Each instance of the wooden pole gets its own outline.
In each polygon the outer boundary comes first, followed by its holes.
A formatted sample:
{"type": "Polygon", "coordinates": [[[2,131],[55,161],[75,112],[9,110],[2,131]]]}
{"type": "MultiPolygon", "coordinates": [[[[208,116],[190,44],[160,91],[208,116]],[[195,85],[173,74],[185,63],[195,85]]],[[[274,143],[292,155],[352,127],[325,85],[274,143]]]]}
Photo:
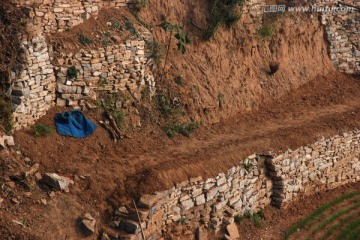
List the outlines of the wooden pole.
{"type": "Polygon", "coordinates": [[[133,202],[137,215],[141,231],[143,239],[143,240],[147,240],[145,238],[145,236],[142,226],[140,217],[138,211],[135,201],[133,199],[133,202]]]}

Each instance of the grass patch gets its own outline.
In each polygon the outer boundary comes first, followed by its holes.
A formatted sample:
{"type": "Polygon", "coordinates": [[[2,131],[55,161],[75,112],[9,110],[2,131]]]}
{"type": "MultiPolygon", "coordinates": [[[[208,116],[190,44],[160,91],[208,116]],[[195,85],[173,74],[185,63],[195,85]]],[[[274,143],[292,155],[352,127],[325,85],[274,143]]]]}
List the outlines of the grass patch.
{"type": "Polygon", "coordinates": [[[264,219],[264,215],[263,211],[258,211],[260,212],[254,213],[247,212],[243,215],[247,218],[252,222],[253,222],[255,226],[259,228],[260,227],[262,226],[261,220],[264,219]]]}
{"type": "Polygon", "coordinates": [[[209,19],[208,27],[204,35],[204,39],[207,40],[213,38],[220,26],[223,25],[227,26],[229,28],[235,24],[241,17],[241,13],[240,6],[244,5],[245,0],[226,0],[222,1],[218,0],[213,0],[210,14],[209,19]]]}
{"type": "Polygon", "coordinates": [[[36,124],[34,127],[34,135],[36,138],[44,136],[51,136],[52,134],[53,128],[50,126],[45,125],[41,124],[36,124]]]}
{"type": "Polygon", "coordinates": [[[75,66],[72,66],[68,68],[66,73],[67,79],[77,79],[79,71],[75,66]]]}
{"type": "Polygon", "coordinates": [[[257,32],[259,36],[265,38],[269,38],[273,36],[275,31],[275,24],[283,14],[284,13],[267,13],[263,15],[262,25],[258,30],[257,32]]]}
{"type": "Polygon", "coordinates": [[[176,123],[172,121],[168,122],[165,128],[165,130],[166,134],[170,137],[173,137],[179,134],[180,134],[186,137],[189,137],[192,132],[199,127],[199,123],[198,122],[184,123],[176,123]]]}
{"type": "Polygon", "coordinates": [[[360,194],[360,192],[351,192],[336,199],[322,206],[316,210],[314,212],[291,228],[285,235],[285,239],[287,239],[294,233],[299,229],[303,228],[308,224],[314,220],[315,220],[320,217],[319,215],[325,211],[333,206],[342,202],[345,200],[349,199],[360,194]]]}
{"type": "Polygon", "coordinates": [[[110,112],[115,121],[117,125],[121,131],[124,131],[126,127],[126,120],[124,112],[118,109],[111,109],[110,112]]]}
{"type": "Polygon", "coordinates": [[[90,38],[83,34],[80,34],[79,37],[79,41],[81,44],[87,46],[85,45],[89,45],[93,43],[93,42],[90,38]]]}
{"type": "Polygon", "coordinates": [[[238,214],[234,216],[234,222],[238,224],[240,224],[240,223],[244,218],[244,217],[238,214]]]}

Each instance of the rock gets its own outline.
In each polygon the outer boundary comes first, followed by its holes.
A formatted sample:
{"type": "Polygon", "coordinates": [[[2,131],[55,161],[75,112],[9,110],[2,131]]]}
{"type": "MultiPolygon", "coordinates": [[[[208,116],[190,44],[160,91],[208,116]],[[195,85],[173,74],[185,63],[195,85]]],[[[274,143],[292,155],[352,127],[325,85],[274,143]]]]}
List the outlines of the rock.
{"type": "Polygon", "coordinates": [[[43,176],[43,182],[48,185],[58,190],[64,190],[68,187],[69,183],[70,182],[68,178],[61,176],[60,176],[55,173],[45,173],[43,176]]]}
{"type": "Polygon", "coordinates": [[[0,137],[0,150],[2,150],[6,148],[5,142],[4,138],[0,137]]]}
{"type": "Polygon", "coordinates": [[[239,239],[240,237],[238,229],[235,223],[231,223],[233,224],[228,225],[226,228],[228,232],[231,239],[239,239]]]}
{"type": "Polygon", "coordinates": [[[141,230],[140,227],[140,225],[136,222],[130,220],[126,220],[121,222],[119,228],[120,226],[120,229],[125,231],[131,234],[139,234],[141,230]]]}
{"type": "Polygon", "coordinates": [[[149,209],[150,208],[154,206],[159,200],[161,196],[157,195],[143,195],[140,199],[138,204],[139,206],[140,207],[149,209]]]}
{"type": "Polygon", "coordinates": [[[196,231],[196,240],[207,240],[208,238],[206,231],[201,227],[198,227],[196,231]]]}
{"type": "Polygon", "coordinates": [[[101,240],[111,240],[109,236],[104,232],[103,234],[102,232],[102,235],[100,239],[101,240]]]}
{"type": "Polygon", "coordinates": [[[84,217],[81,221],[79,225],[80,229],[84,232],[84,234],[88,236],[92,235],[95,231],[96,220],[88,213],[86,213],[84,217]]]}
{"type": "Polygon", "coordinates": [[[15,144],[13,136],[3,136],[3,140],[4,139],[6,145],[9,146],[15,146],[15,144]]]}

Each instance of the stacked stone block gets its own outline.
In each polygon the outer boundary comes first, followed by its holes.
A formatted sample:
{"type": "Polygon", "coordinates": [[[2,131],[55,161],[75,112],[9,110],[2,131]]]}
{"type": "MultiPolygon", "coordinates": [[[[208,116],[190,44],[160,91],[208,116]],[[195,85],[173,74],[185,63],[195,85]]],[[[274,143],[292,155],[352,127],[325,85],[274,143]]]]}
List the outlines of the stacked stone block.
{"type": "Polygon", "coordinates": [[[59,53],[54,63],[56,71],[57,85],[57,105],[62,106],[77,106],[85,100],[89,98],[96,99],[95,92],[104,91],[111,93],[119,91],[130,91],[136,96],[144,85],[147,84],[154,87],[153,77],[145,71],[147,59],[145,52],[145,40],[130,40],[123,44],[116,45],[90,50],[80,50],[77,54],[65,53],[59,53]],[[75,67],[78,73],[76,78],[69,78],[68,72],[71,67],[75,67]]]}
{"type": "Polygon", "coordinates": [[[279,206],[285,205],[294,200],[300,195],[308,195],[326,189],[331,189],[351,182],[360,181],[360,131],[355,131],[350,133],[346,133],[342,136],[335,136],[329,139],[319,141],[311,145],[300,148],[294,151],[289,151],[282,154],[271,160],[267,160],[267,164],[269,169],[270,175],[273,180],[273,203],[279,206]]]}
{"type": "Polygon", "coordinates": [[[55,91],[55,78],[53,70],[53,65],[51,64],[47,45],[44,36],[40,35],[29,40],[23,41],[23,47],[25,51],[26,63],[22,72],[18,74],[12,73],[11,99],[13,103],[15,123],[15,129],[19,129],[20,127],[34,124],[35,120],[43,116],[50,107],[54,105],[55,91]]]}
{"type": "Polygon", "coordinates": [[[113,7],[117,7],[117,8],[130,6],[135,2],[132,0],[113,0],[109,1],[105,0],[60,0],[62,1],[54,0],[13,0],[11,1],[19,6],[32,8],[33,12],[32,13],[36,22],[37,27],[42,29],[44,33],[51,33],[60,32],[80,24],[91,17],[91,16],[96,17],[102,8],[113,7]]]}

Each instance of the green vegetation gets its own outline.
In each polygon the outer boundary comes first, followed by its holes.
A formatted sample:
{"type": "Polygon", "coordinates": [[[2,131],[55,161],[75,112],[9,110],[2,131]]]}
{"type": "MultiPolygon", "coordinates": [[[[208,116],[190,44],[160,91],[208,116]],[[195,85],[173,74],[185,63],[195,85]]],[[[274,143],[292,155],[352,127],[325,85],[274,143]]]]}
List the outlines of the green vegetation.
{"type": "Polygon", "coordinates": [[[66,73],[67,79],[77,79],[77,78],[79,71],[75,66],[72,66],[68,68],[66,73]]]}
{"type": "Polygon", "coordinates": [[[83,34],[79,34],[79,41],[81,44],[86,46],[87,45],[91,45],[93,42],[90,38],[83,34]]]}
{"type": "Polygon", "coordinates": [[[273,36],[275,31],[275,24],[282,15],[284,13],[265,13],[263,16],[262,25],[258,30],[258,35],[261,37],[265,38],[269,38],[273,36]]]}
{"type": "Polygon", "coordinates": [[[162,58],[164,54],[164,50],[163,46],[161,46],[158,42],[154,40],[155,41],[151,42],[152,43],[147,42],[149,48],[153,50],[152,51],[150,58],[154,60],[154,61],[157,65],[159,63],[161,58],[162,58]]]}
{"type": "Polygon", "coordinates": [[[120,108],[120,106],[117,106],[117,102],[121,102],[120,100],[124,101],[128,101],[128,96],[125,96],[118,93],[119,94],[113,94],[112,96],[106,95],[102,96],[103,102],[103,106],[111,115],[114,119],[118,127],[123,132],[126,128],[126,118],[125,114],[120,108]]]}
{"type": "Polygon", "coordinates": [[[263,26],[259,29],[258,30],[258,34],[262,37],[267,38],[273,36],[274,33],[273,26],[265,25],[263,26]]]}
{"type": "Polygon", "coordinates": [[[50,126],[45,125],[41,124],[36,124],[34,127],[34,135],[36,138],[44,136],[51,136],[53,128],[50,126]]]}
{"type": "Polygon", "coordinates": [[[179,85],[183,85],[183,77],[181,76],[177,76],[175,79],[175,83],[179,85]]]}
{"type": "Polygon", "coordinates": [[[184,123],[176,123],[172,121],[171,121],[169,122],[168,122],[165,128],[166,133],[169,137],[173,137],[179,134],[180,134],[186,137],[189,137],[192,132],[199,127],[199,123],[198,122],[184,123]]]}
{"type": "Polygon", "coordinates": [[[244,169],[248,172],[251,172],[254,166],[250,161],[249,163],[246,159],[242,165],[244,169]]]}
{"type": "Polygon", "coordinates": [[[138,32],[131,21],[127,18],[124,17],[125,28],[130,34],[134,36],[139,37],[139,33],[138,32]]]}
{"type": "Polygon", "coordinates": [[[204,35],[204,39],[207,40],[211,39],[216,33],[220,26],[223,25],[227,26],[229,28],[235,24],[241,17],[240,5],[241,6],[244,4],[245,0],[224,0],[226,1],[213,0],[212,6],[209,19],[209,25],[204,35]]]}
{"type": "Polygon", "coordinates": [[[183,27],[174,24],[169,21],[168,22],[164,16],[162,19],[162,23],[157,26],[160,27],[165,30],[169,32],[169,40],[167,46],[166,54],[164,64],[162,76],[164,76],[169,54],[171,43],[173,38],[173,34],[175,31],[175,37],[178,41],[177,46],[179,51],[183,54],[186,52],[186,45],[190,43],[190,40],[183,30],[184,30],[183,27]]]}
{"type": "Polygon", "coordinates": [[[240,214],[238,214],[234,216],[234,221],[235,223],[239,224],[244,217],[239,215],[240,214]]]}
{"type": "MultiPolygon", "coordinates": [[[[289,237],[300,229],[305,229],[313,227],[313,225],[323,217],[323,213],[328,210],[337,205],[347,200],[351,200],[350,202],[351,206],[347,208],[339,210],[326,219],[322,222],[312,231],[308,237],[308,239],[313,239],[314,235],[319,232],[331,223],[337,220],[342,216],[356,210],[360,207],[360,198],[352,199],[360,194],[360,192],[351,192],[333,200],[333,201],[323,205],[317,209],[312,213],[304,219],[299,222],[289,230],[287,232],[284,239],[289,239],[289,237]]],[[[329,229],[321,239],[326,239],[330,236],[343,225],[347,224],[350,221],[354,219],[347,217],[338,224],[332,225],[329,229]]],[[[357,221],[356,220],[360,221],[359,216],[349,225],[348,225],[344,231],[340,234],[338,239],[344,239],[343,237],[351,233],[356,228],[351,224],[357,221]]]]}
{"type": "Polygon", "coordinates": [[[124,131],[126,126],[126,119],[123,111],[122,111],[118,109],[111,109],[110,112],[115,121],[117,125],[121,131],[124,131]]]}
{"type": "Polygon", "coordinates": [[[165,94],[161,95],[160,94],[155,97],[156,105],[157,105],[160,112],[163,116],[163,117],[167,118],[174,117],[174,116],[179,114],[179,106],[173,104],[173,103],[170,98],[166,95],[165,94]]]}
{"type": "Polygon", "coordinates": [[[245,213],[244,216],[250,220],[252,222],[253,222],[256,227],[260,227],[262,226],[261,221],[263,218],[264,220],[264,213],[261,211],[260,211],[256,213],[250,213],[249,211],[245,213]]]}

